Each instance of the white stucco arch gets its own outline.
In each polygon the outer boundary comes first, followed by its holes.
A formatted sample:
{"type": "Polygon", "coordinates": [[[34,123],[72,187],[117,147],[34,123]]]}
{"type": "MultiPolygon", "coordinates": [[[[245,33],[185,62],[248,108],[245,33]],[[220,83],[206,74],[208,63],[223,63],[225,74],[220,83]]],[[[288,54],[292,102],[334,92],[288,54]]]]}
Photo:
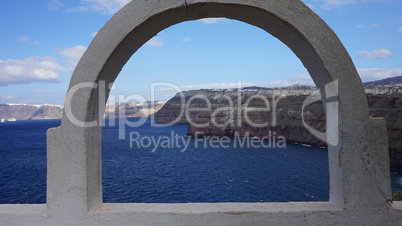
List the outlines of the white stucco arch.
{"type": "MultiPolygon", "coordinates": [[[[383,120],[374,120],[369,118],[367,102],[362,83],[350,57],[335,33],[308,7],[298,0],[255,0],[251,1],[233,0],[133,0],[112,17],[96,36],[76,67],[70,82],[70,91],[80,85],[96,84],[100,81],[113,82],[124,65],[135,52],[148,40],[163,29],[180,22],[210,17],[223,17],[240,20],[263,29],[279,39],[295,53],[308,70],[317,86],[322,89],[322,93],[332,93],[337,90],[337,105],[333,103],[328,106],[339,107],[339,113],[328,109],[327,118],[332,123],[328,128],[329,137],[339,139],[329,149],[330,171],[330,201],[321,203],[258,203],[238,204],[234,203],[202,204],[108,204],[102,203],[101,175],[101,126],[77,126],[64,111],[61,127],[48,130],[48,153],[47,206],[31,206],[23,211],[24,215],[20,220],[28,219],[35,224],[72,222],[78,224],[156,224],[181,225],[210,223],[221,224],[267,224],[271,223],[292,224],[308,223],[323,224],[365,223],[401,222],[401,213],[393,209],[387,201],[390,197],[389,164],[385,124],[383,120]],[[325,86],[336,81],[337,86],[325,86]]],[[[71,108],[71,112],[77,120],[87,125],[98,120],[106,101],[106,96],[99,97],[97,89],[80,89],[71,96],[67,95],[65,109],[71,108]]],[[[2,213],[0,206],[0,216],[11,221],[17,219],[13,214],[2,213]]]]}

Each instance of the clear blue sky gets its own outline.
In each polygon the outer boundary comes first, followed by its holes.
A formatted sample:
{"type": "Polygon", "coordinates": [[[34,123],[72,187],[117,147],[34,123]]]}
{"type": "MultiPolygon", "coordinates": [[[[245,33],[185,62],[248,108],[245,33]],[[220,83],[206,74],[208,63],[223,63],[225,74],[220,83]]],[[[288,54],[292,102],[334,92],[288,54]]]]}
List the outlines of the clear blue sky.
{"type": "MultiPolygon", "coordinates": [[[[313,84],[306,70],[296,56],[283,44],[267,33],[253,26],[232,20],[222,19],[206,19],[177,24],[161,32],[142,47],[128,62],[116,80],[113,95],[122,95],[139,94],[149,99],[151,83],[168,82],[181,87],[185,90],[204,88],[224,88],[235,87],[238,81],[242,81],[243,86],[254,85],[269,87],[285,86],[297,83],[313,84]]],[[[80,57],[88,46],[96,33],[128,0],[3,0],[0,4],[0,103],[63,104],[65,96],[72,72],[80,57]]],[[[352,58],[363,80],[368,81],[402,75],[402,0],[302,0],[308,5],[332,28],[342,41],[352,58]]],[[[157,99],[169,99],[173,93],[161,90],[157,95],[157,99]]]]}

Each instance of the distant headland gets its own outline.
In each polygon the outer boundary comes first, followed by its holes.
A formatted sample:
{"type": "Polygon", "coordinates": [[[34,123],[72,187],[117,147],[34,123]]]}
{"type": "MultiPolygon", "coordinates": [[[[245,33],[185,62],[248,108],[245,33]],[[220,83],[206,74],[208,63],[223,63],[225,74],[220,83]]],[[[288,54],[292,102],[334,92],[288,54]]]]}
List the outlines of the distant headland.
{"type": "MultiPolygon", "coordinates": [[[[161,124],[176,123],[188,124],[188,136],[202,135],[207,136],[233,136],[263,137],[267,134],[285,137],[286,141],[317,146],[326,146],[326,143],[309,132],[305,124],[319,132],[326,132],[326,116],[321,101],[312,102],[303,109],[303,103],[310,94],[317,93],[317,88],[303,85],[293,85],[295,86],[277,88],[247,87],[240,89],[208,89],[185,91],[177,94],[164,105],[155,115],[156,121],[161,124]],[[182,101],[183,97],[186,104],[183,108],[182,101]]],[[[402,76],[365,83],[370,117],[385,117],[389,138],[389,149],[392,168],[402,168],[402,76]]]]}

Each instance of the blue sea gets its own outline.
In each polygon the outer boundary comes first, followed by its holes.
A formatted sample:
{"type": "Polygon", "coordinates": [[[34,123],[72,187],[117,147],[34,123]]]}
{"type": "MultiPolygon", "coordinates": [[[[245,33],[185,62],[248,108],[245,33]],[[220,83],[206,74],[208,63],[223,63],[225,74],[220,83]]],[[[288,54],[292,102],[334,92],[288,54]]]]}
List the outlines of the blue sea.
{"type": "MultiPolygon", "coordinates": [[[[274,202],[297,201],[329,201],[329,183],[328,158],[326,149],[286,143],[286,148],[276,146],[272,139],[253,143],[253,139],[219,138],[196,138],[186,137],[187,125],[175,125],[167,127],[158,127],[152,126],[153,121],[147,120],[142,126],[135,128],[126,128],[125,139],[119,139],[119,127],[110,125],[111,121],[104,121],[102,149],[103,173],[103,202],[176,203],[201,202],[274,202]]],[[[35,203],[46,203],[46,132],[48,128],[60,126],[61,120],[39,120],[37,121],[26,121],[6,122],[0,124],[0,204],[35,203]]],[[[402,190],[402,171],[391,170],[392,190],[402,190]]],[[[135,122],[140,119],[130,119],[135,122]]]]}

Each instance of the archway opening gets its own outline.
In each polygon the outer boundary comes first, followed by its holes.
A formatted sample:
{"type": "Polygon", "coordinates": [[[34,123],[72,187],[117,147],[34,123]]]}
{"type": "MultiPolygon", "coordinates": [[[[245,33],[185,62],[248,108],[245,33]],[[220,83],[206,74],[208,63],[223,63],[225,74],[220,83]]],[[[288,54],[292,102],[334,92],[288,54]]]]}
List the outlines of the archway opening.
{"type": "MultiPolygon", "coordinates": [[[[239,21],[220,18],[186,22],[177,24],[162,31],[139,49],[125,66],[114,84],[106,107],[107,115],[112,118],[104,121],[102,150],[103,184],[103,202],[187,203],[192,202],[275,202],[298,201],[329,201],[329,178],[327,149],[303,146],[295,143],[307,142],[301,114],[304,100],[315,91],[310,76],[300,61],[288,47],[261,29],[239,21]],[[195,132],[188,129],[188,125],[197,124],[205,112],[209,118],[214,111],[218,115],[224,112],[223,108],[232,108],[233,118],[237,118],[239,104],[250,109],[247,119],[242,117],[243,125],[232,126],[233,134],[222,134],[216,131],[204,136],[195,136],[196,132],[207,132],[199,128],[195,132]],[[154,103],[138,106],[124,101],[151,101],[151,84],[161,85],[154,91],[155,101],[171,101],[167,104],[179,104],[179,108],[164,107],[154,119],[129,127],[130,123],[143,121],[129,117],[146,117],[144,108],[153,107],[154,103]],[[182,90],[187,108],[203,108],[189,113],[189,121],[184,113],[174,126],[160,127],[177,119],[181,109],[181,101],[170,99],[182,90]],[[127,126],[119,128],[122,115],[127,118],[127,126]],[[265,126],[254,126],[247,123],[248,118],[251,124],[268,124],[265,126]],[[205,111],[208,107],[207,102],[213,105],[211,111],[205,111]],[[304,82],[305,87],[291,87],[304,82]],[[265,112],[254,111],[250,108],[259,108],[265,112]],[[118,139],[124,129],[124,139],[118,139]],[[279,120],[272,120],[275,114],[279,120]],[[255,137],[259,138],[260,143],[256,142],[255,137]],[[132,85],[137,79],[139,84],[132,85]],[[181,90],[170,89],[174,86],[181,90]]],[[[321,106],[305,110],[308,117],[306,122],[325,131],[325,113],[321,106]]],[[[230,125],[214,127],[213,122],[206,129],[230,129],[230,125]]],[[[227,118],[217,117],[221,124],[228,124],[230,113],[227,118]]],[[[304,144],[317,146],[325,144],[312,141],[304,144]]]]}

